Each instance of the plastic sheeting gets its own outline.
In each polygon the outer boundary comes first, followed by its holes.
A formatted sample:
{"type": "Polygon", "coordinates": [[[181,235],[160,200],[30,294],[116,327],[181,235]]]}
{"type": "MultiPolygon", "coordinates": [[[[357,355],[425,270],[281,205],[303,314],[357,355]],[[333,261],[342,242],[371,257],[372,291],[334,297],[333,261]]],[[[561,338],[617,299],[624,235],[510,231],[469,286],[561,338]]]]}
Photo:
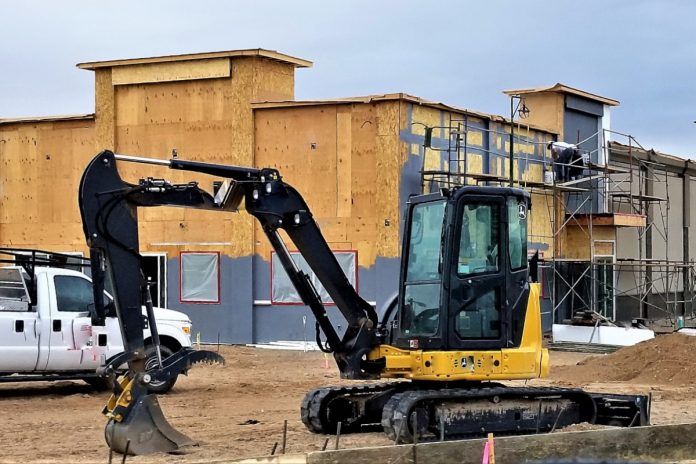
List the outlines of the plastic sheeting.
{"type": "MultiPolygon", "coordinates": [[[[272,279],[271,300],[274,303],[287,304],[302,304],[301,300],[283,267],[276,253],[272,253],[272,279]]],[[[356,288],[356,253],[351,251],[345,252],[333,252],[341,268],[351,284],[356,288]]],[[[291,253],[293,259],[301,270],[308,274],[312,283],[318,292],[323,303],[329,304],[333,302],[326,290],[321,284],[304,259],[299,253],[291,253]]]]}
{"type": "Polygon", "coordinates": [[[216,253],[181,253],[181,301],[186,302],[194,302],[215,303],[219,302],[219,255],[216,253]]]}

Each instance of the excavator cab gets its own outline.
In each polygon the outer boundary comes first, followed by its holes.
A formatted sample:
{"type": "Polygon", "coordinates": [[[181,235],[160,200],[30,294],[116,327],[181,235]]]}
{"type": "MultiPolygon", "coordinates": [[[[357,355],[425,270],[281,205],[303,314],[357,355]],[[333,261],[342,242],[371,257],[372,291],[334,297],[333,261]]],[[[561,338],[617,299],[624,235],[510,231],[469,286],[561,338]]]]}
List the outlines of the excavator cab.
{"type": "Polygon", "coordinates": [[[530,288],[527,254],[527,223],[530,206],[529,195],[524,191],[510,188],[466,186],[451,191],[414,197],[407,203],[399,293],[398,323],[394,324],[392,339],[395,346],[402,349],[437,350],[491,350],[520,346],[530,288]]]}

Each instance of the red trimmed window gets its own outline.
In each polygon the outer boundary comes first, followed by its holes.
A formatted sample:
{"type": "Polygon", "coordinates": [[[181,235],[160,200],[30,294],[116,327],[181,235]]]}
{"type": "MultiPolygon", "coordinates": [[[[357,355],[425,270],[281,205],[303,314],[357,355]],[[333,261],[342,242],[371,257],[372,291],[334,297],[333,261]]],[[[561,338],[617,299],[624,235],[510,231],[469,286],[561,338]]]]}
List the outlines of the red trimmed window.
{"type": "Polygon", "coordinates": [[[217,252],[180,252],[180,276],[180,302],[185,303],[220,304],[220,254],[217,252]]]}

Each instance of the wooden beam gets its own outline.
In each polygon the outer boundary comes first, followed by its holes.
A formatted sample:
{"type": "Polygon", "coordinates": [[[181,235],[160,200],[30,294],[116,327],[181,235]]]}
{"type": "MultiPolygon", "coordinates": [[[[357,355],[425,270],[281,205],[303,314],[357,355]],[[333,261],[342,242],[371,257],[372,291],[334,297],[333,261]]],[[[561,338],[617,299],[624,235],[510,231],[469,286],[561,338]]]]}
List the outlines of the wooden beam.
{"type": "MultiPolygon", "coordinates": [[[[591,219],[593,226],[635,227],[646,227],[646,216],[638,214],[616,213],[610,213],[608,214],[594,214],[591,219]]],[[[589,215],[586,214],[582,215],[576,215],[569,225],[576,225],[585,226],[589,224],[590,219],[589,215]]]]}
{"type": "MultiPolygon", "coordinates": [[[[555,458],[569,459],[573,458],[634,460],[675,461],[690,459],[696,454],[696,442],[692,438],[696,430],[696,423],[607,429],[495,438],[496,464],[511,464],[555,458]]],[[[285,455],[243,460],[237,462],[274,464],[295,463],[318,464],[414,464],[418,462],[431,464],[470,463],[480,464],[486,439],[474,439],[420,444],[349,449],[321,452],[312,452],[305,455],[285,455]]]]}

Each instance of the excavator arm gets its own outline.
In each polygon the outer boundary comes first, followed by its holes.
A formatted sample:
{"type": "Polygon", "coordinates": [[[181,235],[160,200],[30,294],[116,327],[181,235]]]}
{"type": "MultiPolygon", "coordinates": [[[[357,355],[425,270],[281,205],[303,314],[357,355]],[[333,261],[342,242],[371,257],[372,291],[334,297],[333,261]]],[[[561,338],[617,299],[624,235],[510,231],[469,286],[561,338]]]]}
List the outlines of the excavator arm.
{"type": "Polygon", "coordinates": [[[164,380],[187,369],[193,362],[219,360],[213,352],[185,350],[160,363],[159,369],[145,372],[144,322],[141,307],[145,306],[154,342],[158,345],[157,330],[146,282],[141,272],[138,233],[138,207],[173,206],[234,213],[244,201],[245,210],[258,220],[300,297],[312,312],[327,341],[323,349],[333,354],[343,378],[356,379],[376,378],[384,367],[384,360],[367,360],[367,354],[379,344],[377,311],[357,293],[344,274],[301,195],[284,181],[277,170],[220,165],[174,159],[169,161],[120,155],[104,150],[89,163],[80,182],[79,201],[85,235],[89,246],[95,297],[94,325],[104,324],[105,316],[113,309],[118,317],[124,342],[124,353],[108,362],[103,372],[108,375],[126,361],[129,367],[125,381],[114,382],[114,394],[104,410],[110,419],[106,435],[110,445],[119,451],[136,454],[173,449],[190,441],[167,424],[153,395],[147,394],[147,383],[153,379],[164,380]],[[214,197],[195,183],[173,184],[162,179],[143,178],[136,184],[125,182],[119,174],[118,165],[123,162],[141,163],[164,166],[171,169],[203,173],[227,180],[214,197]],[[346,330],[342,336],[336,331],[319,296],[308,275],[297,267],[278,230],[285,232],[330,296],[346,321],[346,330]],[[114,299],[111,309],[103,299],[106,279],[111,280],[114,299]],[[148,443],[136,443],[148,427],[160,432],[148,443]]]}

